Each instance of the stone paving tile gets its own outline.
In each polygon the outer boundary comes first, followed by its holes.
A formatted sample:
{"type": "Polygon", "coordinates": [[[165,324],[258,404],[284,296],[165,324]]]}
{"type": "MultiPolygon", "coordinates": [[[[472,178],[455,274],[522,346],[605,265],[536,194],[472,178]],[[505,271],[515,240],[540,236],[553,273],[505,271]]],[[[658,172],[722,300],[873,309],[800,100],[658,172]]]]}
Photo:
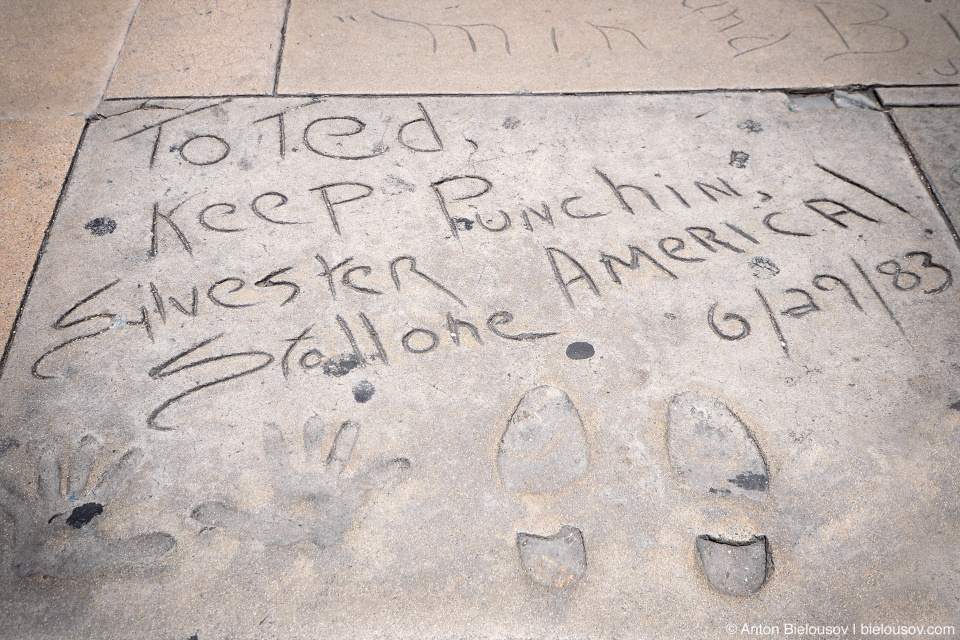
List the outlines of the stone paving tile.
{"type": "Polygon", "coordinates": [[[38,0],[29,2],[0,2],[0,118],[61,117],[79,114],[90,115],[101,100],[122,43],[137,4],[136,0],[38,0]]]}
{"type": "Polygon", "coordinates": [[[286,0],[180,0],[173,2],[162,0],[143,0],[122,51],[108,90],[108,97],[263,94],[270,94],[273,90],[286,5],[286,0]]]}
{"type": "Polygon", "coordinates": [[[887,107],[909,106],[935,106],[960,105],[960,87],[893,87],[891,88],[878,88],[876,91],[883,105],[887,107]]]}
{"type": "Polygon", "coordinates": [[[924,173],[928,178],[955,229],[960,228],[960,142],[957,137],[960,132],[960,108],[941,107],[939,108],[900,108],[892,110],[894,119],[906,138],[924,173]]]}
{"type": "Polygon", "coordinates": [[[956,245],[886,113],[868,109],[797,109],[784,93],[738,93],[664,96],[613,96],[165,100],[91,123],[0,379],[0,508],[0,620],[35,637],[317,638],[544,637],[726,637],[746,624],[957,624],[960,361],[956,245]]]}
{"type": "Polygon", "coordinates": [[[292,0],[280,85],[281,93],[488,93],[814,87],[861,84],[942,84],[954,81],[960,61],[960,9],[943,2],[797,2],[790,0],[746,0],[737,3],[709,0],[679,0],[640,3],[617,0],[609,3],[536,1],[456,3],[438,0],[410,3],[394,0],[292,0]]]}
{"type": "Polygon", "coordinates": [[[0,252],[3,276],[0,280],[0,339],[6,344],[38,252],[83,127],[83,120],[75,119],[0,121],[0,252]]]}

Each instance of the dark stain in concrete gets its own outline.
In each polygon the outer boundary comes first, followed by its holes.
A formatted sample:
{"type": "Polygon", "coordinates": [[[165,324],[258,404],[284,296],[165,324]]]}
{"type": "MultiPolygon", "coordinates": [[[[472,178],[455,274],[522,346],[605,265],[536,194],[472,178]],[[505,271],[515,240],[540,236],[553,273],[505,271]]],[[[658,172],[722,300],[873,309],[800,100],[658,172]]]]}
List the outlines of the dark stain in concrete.
{"type": "Polygon", "coordinates": [[[566,350],[566,354],[569,359],[580,360],[587,359],[595,355],[595,350],[592,344],[585,342],[576,342],[569,344],[566,350]]]}
{"type": "Polygon", "coordinates": [[[740,474],[733,478],[727,481],[742,489],[746,490],[763,491],[767,490],[769,483],[769,479],[766,475],[749,472],[745,472],[740,474]]]}
{"type": "Polygon", "coordinates": [[[0,436],[0,455],[1,455],[14,448],[18,448],[20,446],[20,442],[13,437],[5,436],[0,436]]]}
{"type": "Polygon", "coordinates": [[[362,380],[352,390],[354,398],[358,403],[365,403],[371,399],[375,392],[375,388],[368,380],[362,380]]]}
{"type": "Polygon", "coordinates": [[[108,217],[101,217],[91,220],[83,227],[93,235],[100,237],[113,233],[117,227],[116,221],[108,217]]]}
{"type": "Polygon", "coordinates": [[[323,374],[335,377],[342,377],[363,364],[355,354],[343,354],[339,358],[326,360],[323,365],[323,374]]]}
{"type": "Polygon", "coordinates": [[[74,508],[66,520],[66,524],[71,527],[78,529],[88,524],[97,516],[103,513],[103,505],[94,502],[90,502],[74,508]]]}

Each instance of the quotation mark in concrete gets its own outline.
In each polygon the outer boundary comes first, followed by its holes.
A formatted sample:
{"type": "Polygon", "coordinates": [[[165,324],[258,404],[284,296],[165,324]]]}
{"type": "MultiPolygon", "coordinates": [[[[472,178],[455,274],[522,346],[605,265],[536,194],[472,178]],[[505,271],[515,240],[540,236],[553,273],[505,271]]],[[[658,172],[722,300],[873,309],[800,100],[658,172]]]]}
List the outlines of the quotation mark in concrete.
{"type": "MultiPolygon", "coordinates": [[[[561,490],[588,470],[590,453],[581,419],[569,396],[559,389],[545,385],[531,389],[524,394],[510,418],[500,442],[497,463],[502,484],[507,491],[534,494],[561,490]]],[[[565,587],[580,579],[586,572],[587,562],[583,534],[576,526],[564,525],[555,535],[544,536],[520,532],[516,537],[522,567],[530,578],[538,585],[555,588],[565,587]]]]}
{"type": "Polygon", "coordinates": [[[144,455],[140,449],[132,448],[106,467],[96,484],[92,484],[91,471],[103,448],[94,435],[85,435],[78,443],[68,460],[56,446],[50,446],[40,454],[37,464],[37,496],[27,496],[6,482],[0,488],[0,509],[14,521],[14,547],[11,555],[13,572],[18,576],[43,575],[60,578],[77,578],[110,563],[141,564],[157,560],[172,551],[176,544],[175,537],[163,532],[148,533],[121,540],[104,539],[96,531],[101,520],[111,515],[110,503],[126,486],[143,461],[144,455]],[[62,470],[68,466],[65,495],[61,492],[62,470]]]}
{"type": "MultiPolygon", "coordinates": [[[[667,440],[670,459],[675,471],[688,488],[702,494],[728,499],[733,498],[766,499],[769,487],[769,470],[756,439],[740,418],[724,403],[715,397],[695,391],[685,391],[674,396],[668,409],[667,440]]],[[[702,535],[697,538],[696,546],[701,565],[710,585],[719,592],[736,596],[748,596],[759,590],[765,582],[773,566],[769,544],[765,536],[755,536],[749,540],[727,540],[716,536],[702,535]]]]}
{"type": "Polygon", "coordinates": [[[400,476],[410,468],[410,461],[405,458],[377,459],[369,463],[354,475],[347,477],[342,474],[352,456],[360,428],[357,423],[349,421],[342,424],[325,460],[318,460],[322,430],[311,420],[304,425],[303,442],[311,470],[300,472],[291,467],[287,444],[278,426],[271,423],[264,428],[263,443],[275,493],[274,501],[254,511],[248,511],[217,501],[206,502],[194,507],[191,516],[206,526],[219,527],[251,537],[268,545],[287,546],[307,540],[323,548],[337,544],[350,527],[362,499],[371,491],[384,488],[391,480],[400,476]]]}

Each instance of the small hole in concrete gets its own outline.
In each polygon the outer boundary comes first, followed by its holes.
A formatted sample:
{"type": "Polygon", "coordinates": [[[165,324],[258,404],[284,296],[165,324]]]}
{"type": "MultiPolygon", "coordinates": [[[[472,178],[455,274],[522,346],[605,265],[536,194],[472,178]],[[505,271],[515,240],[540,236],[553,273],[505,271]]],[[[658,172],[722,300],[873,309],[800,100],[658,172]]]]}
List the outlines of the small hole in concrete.
{"type": "Polygon", "coordinates": [[[592,344],[585,342],[574,342],[567,346],[566,353],[567,357],[576,360],[581,360],[590,358],[595,354],[595,350],[592,344]]]}

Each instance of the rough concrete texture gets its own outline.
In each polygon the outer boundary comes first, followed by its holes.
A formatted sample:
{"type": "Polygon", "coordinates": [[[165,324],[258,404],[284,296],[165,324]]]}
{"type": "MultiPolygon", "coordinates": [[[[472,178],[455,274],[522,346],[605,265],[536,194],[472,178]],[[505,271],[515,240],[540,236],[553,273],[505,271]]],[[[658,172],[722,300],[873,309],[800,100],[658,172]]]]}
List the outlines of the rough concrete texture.
{"type": "Polygon", "coordinates": [[[589,464],[589,449],[581,420],[567,393],[544,384],[524,394],[509,420],[498,450],[498,470],[505,489],[513,492],[536,493],[560,489],[585,473],[589,464]]]}
{"type": "Polygon", "coordinates": [[[565,524],[554,536],[539,536],[523,533],[518,534],[517,544],[524,569],[533,581],[542,586],[560,589],[583,577],[587,566],[587,559],[582,532],[574,527],[565,524]]]}
{"type": "Polygon", "coordinates": [[[282,93],[489,93],[812,87],[864,84],[940,84],[954,81],[960,62],[960,9],[950,2],[798,2],[794,0],[672,0],[668,2],[543,2],[537,1],[452,3],[444,0],[411,3],[399,1],[292,0],[279,87],[282,93]]]}
{"type": "Polygon", "coordinates": [[[102,97],[137,4],[136,0],[34,0],[29,2],[0,1],[0,118],[59,118],[75,115],[91,115],[102,97]]]}
{"type": "Polygon", "coordinates": [[[81,119],[58,119],[54,120],[0,120],[0,224],[3,230],[0,236],[0,260],[3,276],[0,280],[0,336],[4,343],[9,336],[43,237],[51,216],[84,124],[81,119]]]}
{"type": "Polygon", "coordinates": [[[769,471],[754,437],[743,423],[723,402],[702,393],[687,391],[676,395],[670,403],[667,422],[667,446],[674,469],[689,488],[703,494],[730,497],[745,497],[761,500],[766,498],[769,485],[769,471]]]}
{"type": "Polygon", "coordinates": [[[769,550],[766,538],[760,535],[748,541],[736,542],[717,540],[707,536],[699,536],[696,541],[698,553],[706,576],[711,585],[721,593],[737,596],[748,596],[757,592],[766,581],[769,571],[769,550]]]}
{"type": "Polygon", "coordinates": [[[960,105],[960,87],[955,86],[951,87],[905,87],[877,88],[876,92],[884,107],[908,106],[912,107],[933,106],[955,106],[960,105]]]}
{"type": "Polygon", "coordinates": [[[273,92],[286,4],[286,0],[180,0],[173,2],[162,0],[142,0],[125,42],[107,92],[108,97],[262,94],[273,92]]]}
{"type": "Polygon", "coordinates": [[[571,638],[726,638],[728,624],[958,624],[960,381],[956,245],[886,113],[860,108],[797,110],[782,92],[639,96],[216,99],[119,104],[88,129],[0,379],[2,450],[0,620],[30,637],[297,638],[571,638]],[[686,455],[765,477],[762,501],[734,493],[701,493],[674,458],[677,437],[691,441],[686,455]],[[725,545],[761,540],[722,556],[705,549],[705,540],[725,545]]]}
{"type": "Polygon", "coordinates": [[[960,108],[904,108],[892,110],[893,116],[936,193],[955,229],[960,225],[960,144],[956,135],[960,130],[960,108]]]}

